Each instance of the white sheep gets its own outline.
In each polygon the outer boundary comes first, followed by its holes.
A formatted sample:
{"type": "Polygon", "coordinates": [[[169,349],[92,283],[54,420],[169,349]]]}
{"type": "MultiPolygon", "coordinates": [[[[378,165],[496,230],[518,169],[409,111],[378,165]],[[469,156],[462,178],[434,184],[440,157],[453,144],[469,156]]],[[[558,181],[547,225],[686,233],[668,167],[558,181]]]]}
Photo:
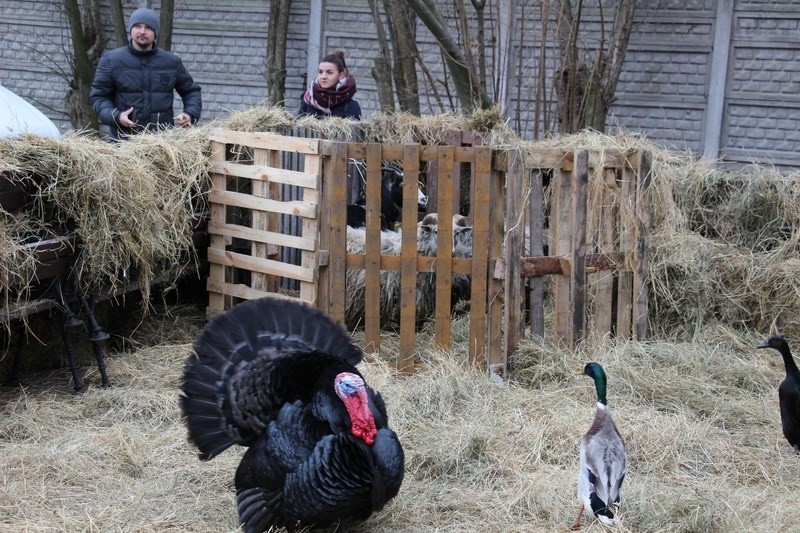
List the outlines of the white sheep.
{"type": "MultiPolygon", "coordinates": [[[[400,273],[396,271],[380,271],[380,323],[382,328],[395,326],[399,323],[400,313],[400,273]]],[[[361,269],[347,269],[346,276],[345,324],[351,329],[363,324],[365,301],[365,271],[361,269]]],[[[416,307],[417,322],[433,317],[435,307],[435,272],[422,272],[417,274],[416,307]]],[[[438,247],[438,217],[435,212],[425,216],[417,226],[417,254],[421,256],[436,256],[438,247]]],[[[453,257],[471,257],[472,249],[472,229],[461,215],[453,215],[453,257]]],[[[381,231],[381,255],[400,256],[402,241],[402,232],[381,231]]],[[[347,239],[347,253],[363,254],[365,250],[366,232],[365,228],[354,228],[348,227],[346,235],[347,239]]],[[[455,274],[453,281],[453,296],[451,300],[453,304],[463,298],[469,298],[470,280],[469,275],[455,274]]]]}

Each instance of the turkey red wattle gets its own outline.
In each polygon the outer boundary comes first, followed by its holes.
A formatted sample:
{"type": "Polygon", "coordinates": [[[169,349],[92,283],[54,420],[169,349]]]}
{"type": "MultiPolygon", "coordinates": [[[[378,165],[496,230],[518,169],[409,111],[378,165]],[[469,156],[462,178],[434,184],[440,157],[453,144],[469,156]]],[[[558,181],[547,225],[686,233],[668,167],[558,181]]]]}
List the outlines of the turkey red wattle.
{"type": "Polygon", "coordinates": [[[377,431],[373,414],[370,410],[364,381],[360,376],[347,372],[342,372],[335,377],[334,386],[337,395],[343,402],[351,420],[351,433],[356,437],[362,439],[368,446],[373,444],[377,431]]]}

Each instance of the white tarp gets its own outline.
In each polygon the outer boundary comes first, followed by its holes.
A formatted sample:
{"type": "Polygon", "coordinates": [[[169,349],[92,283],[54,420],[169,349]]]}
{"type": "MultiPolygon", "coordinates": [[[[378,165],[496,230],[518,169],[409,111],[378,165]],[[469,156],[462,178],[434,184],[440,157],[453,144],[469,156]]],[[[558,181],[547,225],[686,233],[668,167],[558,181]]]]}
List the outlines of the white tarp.
{"type": "Polygon", "coordinates": [[[11,91],[0,85],[0,139],[24,133],[31,133],[47,137],[60,137],[60,133],[56,125],[46,116],[35,107],[11,91]]]}

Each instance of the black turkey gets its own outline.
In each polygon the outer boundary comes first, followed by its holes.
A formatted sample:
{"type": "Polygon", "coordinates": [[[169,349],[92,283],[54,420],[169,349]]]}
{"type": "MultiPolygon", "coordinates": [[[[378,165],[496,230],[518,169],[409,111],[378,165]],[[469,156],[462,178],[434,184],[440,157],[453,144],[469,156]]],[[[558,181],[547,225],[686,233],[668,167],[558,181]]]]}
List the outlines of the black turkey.
{"type": "Polygon", "coordinates": [[[190,441],[198,447],[201,460],[209,460],[236,443],[248,447],[235,474],[239,518],[246,532],[263,532],[272,526],[289,528],[324,527],[367,518],[398,493],[404,474],[404,452],[395,432],[388,428],[385,404],[380,394],[368,387],[356,367],[364,353],[353,344],[346,331],[319,310],[294,301],[267,298],[243,302],[211,320],[195,341],[194,352],[185,365],[181,405],[190,441]]]}

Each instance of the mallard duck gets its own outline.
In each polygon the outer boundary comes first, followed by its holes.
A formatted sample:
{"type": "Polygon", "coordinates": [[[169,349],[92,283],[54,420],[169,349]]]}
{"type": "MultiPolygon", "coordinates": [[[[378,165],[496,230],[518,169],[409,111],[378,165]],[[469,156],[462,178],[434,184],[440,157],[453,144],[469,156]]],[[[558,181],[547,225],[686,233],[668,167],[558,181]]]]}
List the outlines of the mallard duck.
{"type": "Polygon", "coordinates": [[[786,376],[778,388],[780,409],[783,434],[791,446],[796,450],[800,450],[800,372],[793,358],[787,341],[781,336],[772,336],[768,339],[757,345],[757,348],[772,348],[781,353],[785,366],[786,376]]]}
{"type": "Polygon", "coordinates": [[[578,487],[579,511],[577,519],[572,525],[573,530],[579,528],[584,509],[589,508],[600,521],[607,524],[614,524],[614,509],[619,505],[621,498],[621,487],[626,474],[627,460],[624,442],[611,417],[606,401],[607,378],[602,366],[595,362],[589,362],[580,375],[586,375],[593,378],[597,394],[597,407],[594,419],[589,429],[582,439],[580,449],[580,468],[578,478],[578,487]]]}

